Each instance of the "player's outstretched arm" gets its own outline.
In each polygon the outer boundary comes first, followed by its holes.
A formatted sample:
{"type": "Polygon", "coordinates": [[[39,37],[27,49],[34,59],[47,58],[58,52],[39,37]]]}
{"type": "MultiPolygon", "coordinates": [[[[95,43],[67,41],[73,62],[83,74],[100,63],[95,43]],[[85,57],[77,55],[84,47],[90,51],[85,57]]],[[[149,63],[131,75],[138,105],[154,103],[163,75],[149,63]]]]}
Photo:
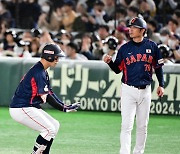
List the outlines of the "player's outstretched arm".
{"type": "Polygon", "coordinates": [[[53,96],[54,95],[48,94],[46,99],[46,103],[47,101],[50,105],[56,109],[61,110],[59,111],[64,111],[64,104],[63,103],[59,103],[53,96]]]}
{"type": "Polygon", "coordinates": [[[64,112],[73,112],[77,110],[79,108],[80,104],[79,102],[72,104],[68,106],[66,106],[63,102],[59,101],[61,102],[58,101],[60,100],[55,97],[53,96],[55,95],[50,94],[46,95],[40,96],[43,97],[43,100],[47,100],[43,102],[48,102],[50,105],[56,109],[57,109],[64,112]],[[46,98],[46,99],[44,98],[45,96],[46,98]]]}

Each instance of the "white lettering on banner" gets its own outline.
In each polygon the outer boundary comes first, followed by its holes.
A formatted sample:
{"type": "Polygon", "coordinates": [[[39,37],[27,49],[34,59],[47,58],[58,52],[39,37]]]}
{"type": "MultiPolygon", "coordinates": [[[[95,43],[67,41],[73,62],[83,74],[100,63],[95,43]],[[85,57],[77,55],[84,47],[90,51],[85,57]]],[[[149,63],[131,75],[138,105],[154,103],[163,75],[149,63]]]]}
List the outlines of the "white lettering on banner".
{"type": "Polygon", "coordinates": [[[104,112],[105,111],[108,109],[108,104],[107,100],[103,98],[101,101],[101,108],[104,112]]]}
{"type": "Polygon", "coordinates": [[[101,110],[99,108],[101,100],[102,99],[95,98],[95,103],[97,111],[98,110],[101,110]]]}
{"type": "Polygon", "coordinates": [[[99,92],[100,91],[99,88],[99,81],[89,81],[88,84],[88,88],[95,91],[99,92]]]}
{"type": "Polygon", "coordinates": [[[77,92],[77,96],[84,96],[87,90],[88,84],[88,83],[89,69],[87,68],[83,68],[82,76],[84,76],[80,79],[82,79],[81,86],[81,87],[78,93],[77,92]]]}
{"type": "Polygon", "coordinates": [[[52,87],[60,87],[60,80],[56,79],[52,79],[51,84],[52,87]]]}
{"type": "MultiPolygon", "coordinates": [[[[65,64],[62,65],[61,78],[61,89],[60,94],[63,95],[67,95],[68,91],[68,88],[71,88],[72,84],[76,82],[74,81],[80,81],[81,85],[79,89],[79,90],[76,95],[80,97],[85,95],[90,88],[92,90],[98,92],[100,91],[100,88],[105,89],[106,87],[106,82],[105,80],[95,81],[90,81],[89,78],[89,68],[82,68],[82,66],[80,65],[76,65],[75,68],[67,68],[69,67],[65,64]]],[[[55,82],[58,83],[58,81],[55,82]]],[[[113,80],[112,78],[111,81],[113,80]]]]}
{"type": "Polygon", "coordinates": [[[105,80],[101,80],[100,83],[100,87],[101,89],[105,89],[106,87],[106,81],[105,80]]]}
{"type": "Polygon", "coordinates": [[[180,101],[180,75],[177,75],[177,81],[176,86],[177,84],[176,96],[175,100],[178,101],[180,101]]]}
{"type": "Polygon", "coordinates": [[[116,111],[117,105],[117,103],[115,99],[112,99],[111,102],[111,111],[116,111]]]}
{"type": "MultiPolygon", "coordinates": [[[[67,97],[67,96],[76,101],[82,102],[82,110],[88,109],[89,110],[103,110],[107,109],[108,110],[115,111],[120,110],[120,103],[121,102],[117,101],[120,97],[121,79],[122,73],[117,75],[109,69],[108,72],[110,74],[101,74],[99,76],[98,72],[90,68],[84,67],[83,65],[79,64],[71,66],[65,63],[61,65],[61,69],[58,68],[57,71],[52,70],[48,69],[49,76],[51,80],[52,87],[60,87],[59,95],[67,97]],[[75,96],[78,97],[71,98],[75,96]],[[105,75],[105,78],[102,77],[105,75]]],[[[164,74],[165,84],[165,90],[164,97],[167,98],[167,101],[180,101],[180,85],[180,74],[164,74]]],[[[157,100],[159,99],[156,92],[159,85],[157,78],[155,74],[153,74],[152,98],[152,100],[157,100]]],[[[65,100],[65,103],[71,104],[73,100],[65,100]]]]}
{"type": "Polygon", "coordinates": [[[89,68],[82,68],[82,65],[75,65],[75,69],[74,67],[68,68],[68,65],[66,64],[62,64],[61,71],[60,75],[61,73],[60,79],[54,79],[54,70],[50,70],[48,71],[51,79],[51,83],[52,87],[60,87],[60,95],[68,95],[69,89],[75,84],[79,84],[80,81],[80,86],[77,87],[79,91],[77,93],[76,91],[76,96],[82,97],[83,96],[90,90],[97,91],[95,92],[100,92],[102,88],[103,89],[106,89],[106,91],[102,93],[102,96],[111,98],[112,97],[115,95],[115,97],[120,97],[120,86],[121,82],[120,80],[122,75],[117,75],[115,74],[111,71],[109,71],[109,78],[108,82],[111,83],[109,87],[107,87],[107,81],[105,80],[99,79],[101,80],[92,81],[88,78],[90,77],[89,72],[89,68]]]}
{"type": "Polygon", "coordinates": [[[75,75],[75,81],[81,81],[81,75],[82,65],[77,64],[75,68],[76,69],[75,72],[76,72],[75,75]]]}
{"type": "Polygon", "coordinates": [[[115,73],[110,70],[109,73],[109,82],[111,82],[111,84],[109,88],[107,90],[103,95],[103,97],[113,97],[114,95],[115,92],[115,97],[120,97],[120,89],[121,85],[120,87],[121,82],[121,78],[122,74],[121,72],[120,75],[115,74],[115,73]]]}
{"type": "MultiPolygon", "coordinates": [[[[174,100],[174,94],[176,82],[176,76],[178,75],[173,74],[169,74],[169,80],[168,84],[165,88],[164,95],[167,95],[167,100],[170,101],[174,100]]],[[[166,82],[167,80],[167,75],[166,77],[166,82]]]]}
{"type": "Polygon", "coordinates": [[[67,71],[67,75],[70,76],[74,75],[75,73],[74,68],[71,68],[67,69],[66,67],[67,71]]]}
{"type": "Polygon", "coordinates": [[[88,105],[87,109],[90,110],[94,110],[93,104],[94,98],[87,98],[88,105]]]}
{"type": "MultiPolygon", "coordinates": [[[[177,85],[180,85],[180,75],[178,74],[164,74],[165,85],[165,89],[164,96],[167,96],[167,101],[174,101],[174,98],[177,102],[178,101],[180,100],[180,94],[179,96],[180,91],[180,87],[177,85]],[[177,90],[174,89],[177,87],[177,90]]],[[[155,74],[153,74],[154,85],[154,89],[152,89],[152,100],[157,100],[158,98],[157,94],[156,92],[159,85],[157,78],[155,74]]]]}
{"type": "Polygon", "coordinates": [[[109,101],[105,98],[99,99],[101,98],[89,98],[81,97],[83,98],[76,97],[74,98],[75,102],[77,101],[81,102],[81,109],[84,110],[89,110],[104,111],[108,111],[106,110],[113,111],[120,111],[120,101],[119,101],[115,99],[110,99],[110,101],[109,101]]]}
{"type": "Polygon", "coordinates": [[[60,93],[62,95],[67,95],[68,89],[69,88],[71,88],[74,80],[72,78],[68,77],[67,71],[68,65],[66,64],[64,64],[61,69],[61,85],[60,90],[61,88],[60,93]]]}
{"type": "Polygon", "coordinates": [[[81,106],[82,111],[83,110],[87,109],[87,103],[86,98],[81,98],[80,100],[81,106]]]}
{"type": "Polygon", "coordinates": [[[111,111],[120,111],[120,101],[118,101],[115,99],[111,99],[111,111]]]}

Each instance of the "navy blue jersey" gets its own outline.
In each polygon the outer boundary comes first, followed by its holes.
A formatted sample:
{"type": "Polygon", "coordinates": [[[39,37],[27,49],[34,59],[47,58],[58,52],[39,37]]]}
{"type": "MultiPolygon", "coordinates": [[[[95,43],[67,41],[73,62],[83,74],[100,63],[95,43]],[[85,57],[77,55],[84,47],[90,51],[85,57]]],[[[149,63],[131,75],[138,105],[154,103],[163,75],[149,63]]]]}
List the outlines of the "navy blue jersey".
{"type": "Polygon", "coordinates": [[[10,107],[14,108],[27,107],[31,107],[31,106],[35,107],[40,108],[40,104],[44,102],[43,101],[41,98],[41,95],[52,93],[50,85],[48,73],[45,71],[43,66],[41,62],[38,62],[32,67],[22,79],[19,84],[12,99],[12,101],[10,105],[10,107]]]}
{"type": "Polygon", "coordinates": [[[160,52],[157,46],[154,42],[144,38],[142,42],[138,43],[134,42],[135,41],[130,41],[123,45],[119,50],[116,58],[114,62],[114,64],[121,70],[119,71],[123,71],[122,82],[129,85],[136,86],[141,86],[150,85],[152,81],[152,67],[157,68],[162,66],[163,64],[163,60],[160,52]]]}

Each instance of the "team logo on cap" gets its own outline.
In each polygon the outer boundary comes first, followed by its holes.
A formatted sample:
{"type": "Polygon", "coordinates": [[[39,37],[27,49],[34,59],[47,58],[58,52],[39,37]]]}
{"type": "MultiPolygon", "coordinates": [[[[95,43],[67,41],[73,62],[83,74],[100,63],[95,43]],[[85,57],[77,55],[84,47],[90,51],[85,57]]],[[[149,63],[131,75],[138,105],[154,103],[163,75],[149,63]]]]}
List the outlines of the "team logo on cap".
{"type": "Polygon", "coordinates": [[[54,54],[54,51],[48,50],[44,50],[44,53],[50,54],[54,54]]]}
{"type": "Polygon", "coordinates": [[[131,21],[131,23],[134,23],[136,19],[137,18],[133,18],[131,21]]]}

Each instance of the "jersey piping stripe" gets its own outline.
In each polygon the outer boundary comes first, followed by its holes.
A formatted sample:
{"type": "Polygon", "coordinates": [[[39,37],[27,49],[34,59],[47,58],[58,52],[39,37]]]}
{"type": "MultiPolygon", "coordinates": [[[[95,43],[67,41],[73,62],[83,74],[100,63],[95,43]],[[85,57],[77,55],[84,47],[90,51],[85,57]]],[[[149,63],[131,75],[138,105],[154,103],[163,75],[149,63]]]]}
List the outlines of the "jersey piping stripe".
{"type": "Polygon", "coordinates": [[[123,65],[124,65],[123,69],[125,78],[125,82],[126,84],[128,79],[127,76],[127,69],[125,64],[123,60],[123,65]]]}
{"type": "Polygon", "coordinates": [[[32,103],[33,99],[37,94],[37,86],[34,76],[31,80],[32,94],[30,102],[31,105],[32,103]]]}
{"type": "Polygon", "coordinates": [[[45,135],[44,139],[46,136],[48,136],[49,132],[48,128],[47,128],[38,122],[34,119],[22,108],[23,111],[29,118],[42,127],[47,130],[48,134],[47,132],[47,135],[46,135],[45,135]]]}
{"type": "Polygon", "coordinates": [[[127,83],[127,70],[124,60],[123,60],[119,66],[118,66],[121,71],[123,70],[124,78],[125,82],[124,80],[124,83],[127,83]]]}

